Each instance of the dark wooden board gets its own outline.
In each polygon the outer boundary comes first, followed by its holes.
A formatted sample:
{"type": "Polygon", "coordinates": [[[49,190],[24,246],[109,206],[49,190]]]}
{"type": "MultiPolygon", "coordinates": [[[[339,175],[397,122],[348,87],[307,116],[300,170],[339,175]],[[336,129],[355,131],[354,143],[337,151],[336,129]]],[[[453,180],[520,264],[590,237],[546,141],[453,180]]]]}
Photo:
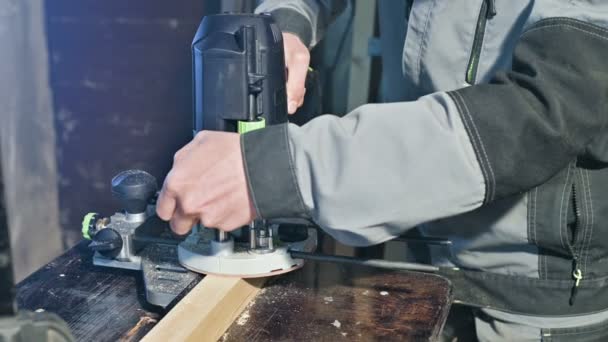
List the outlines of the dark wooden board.
{"type": "Polygon", "coordinates": [[[76,339],[80,341],[137,341],[146,334],[163,315],[162,311],[146,303],[141,272],[101,267],[92,265],[92,253],[87,247],[87,242],[82,242],[64,254],[19,283],[17,287],[17,302],[19,309],[36,310],[43,310],[57,314],[66,321],[76,339]]]}
{"type": "Polygon", "coordinates": [[[437,340],[446,319],[451,301],[451,290],[449,282],[444,278],[434,275],[409,272],[389,272],[365,267],[312,262],[307,262],[303,269],[269,281],[250,305],[232,325],[224,336],[223,341],[404,341],[437,340]]]}

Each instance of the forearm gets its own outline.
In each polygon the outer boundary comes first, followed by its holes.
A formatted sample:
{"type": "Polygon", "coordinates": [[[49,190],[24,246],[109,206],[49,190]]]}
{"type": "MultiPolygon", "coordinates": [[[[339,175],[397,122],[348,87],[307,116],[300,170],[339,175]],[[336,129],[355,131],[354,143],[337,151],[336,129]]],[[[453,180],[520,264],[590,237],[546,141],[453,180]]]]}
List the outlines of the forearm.
{"type": "Polygon", "coordinates": [[[296,34],[302,40],[306,46],[311,47],[317,44],[324,34],[327,28],[340,13],[346,8],[347,0],[265,0],[255,9],[255,13],[270,12],[282,31],[296,34]]]}

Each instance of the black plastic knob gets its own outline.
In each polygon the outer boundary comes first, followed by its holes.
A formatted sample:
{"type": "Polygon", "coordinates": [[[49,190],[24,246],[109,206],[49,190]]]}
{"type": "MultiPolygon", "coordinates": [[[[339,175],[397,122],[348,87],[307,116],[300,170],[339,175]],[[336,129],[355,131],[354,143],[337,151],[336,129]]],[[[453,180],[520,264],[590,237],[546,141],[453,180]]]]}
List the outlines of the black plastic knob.
{"type": "Polygon", "coordinates": [[[97,232],[93,238],[91,243],[89,244],[89,248],[99,253],[103,256],[109,259],[113,259],[120,254],[123,246],[123,242],[121,237],[119,233],[115,230],[111,228],[105,228],[97,232]]]}
{"type": "Polygon", "coordinates": [[[112,194],[120,201],[123,208],[127,213],[135,214],[145,212],[150,199],[155,195],[158,189],[156,178],[145,171],[137,170],[128,170],[120,173],[112,179],[112,194]]]}

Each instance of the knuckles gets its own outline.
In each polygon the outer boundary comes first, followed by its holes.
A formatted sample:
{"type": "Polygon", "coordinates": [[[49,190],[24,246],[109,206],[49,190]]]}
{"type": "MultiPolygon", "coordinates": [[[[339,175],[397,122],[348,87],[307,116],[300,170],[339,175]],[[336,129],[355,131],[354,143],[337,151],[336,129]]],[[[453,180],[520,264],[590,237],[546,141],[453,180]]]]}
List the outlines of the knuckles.
{"type": "Polygon", "coordinates": [[[173,159],[174,164],[178,162],[181,158],[182,157],[184,152],[181,149],[179,150],[174,154],[173,159]]]}
{"type": "Polygon", "coordinates": [[[303,51],[297,51],[296,53],[295,51],[293,58],[295,62],[300,63],[306,63],[307,66],[310,60],[310,55],[307,50],[306,52],[303,51]]]}
{"type": "Polygon", "coordinates": [[[179,193],[179,181],[177,180],[175,175],[171,172],[167,175],[164,185],[164,190],[170,195],[175,195],[179,193]]]}
{"type": "Polygon", "coordinates": [[[206,139],[215,132],[207,131],[203,130],[203,131],[198,132],[195,136],[194,140],[200,142],[204,141],[206,139]]]}
{"type": "Polygon", "coordinates": [[[220,224],[220,223],[214,216],[209,214],[210,213],[204,213],[200,215],[200,220],[203,225],[204,226],[208,228],[222,228],[217,226],[221,225],[220,224]]]}
{"type": "Polygon", "coordinates": [[[191,201],[183,201],[181,204],[181,210],[182,210],[184,214],[189,215],[197,214],[197,208],[195,204],[191,201]]]}
{"type": "Polygon", "coordinates": [[[195,136],[194,140],[200,140],[204,139],[207,134],[207,132],[205,131],[199,131],[195,136]]]}

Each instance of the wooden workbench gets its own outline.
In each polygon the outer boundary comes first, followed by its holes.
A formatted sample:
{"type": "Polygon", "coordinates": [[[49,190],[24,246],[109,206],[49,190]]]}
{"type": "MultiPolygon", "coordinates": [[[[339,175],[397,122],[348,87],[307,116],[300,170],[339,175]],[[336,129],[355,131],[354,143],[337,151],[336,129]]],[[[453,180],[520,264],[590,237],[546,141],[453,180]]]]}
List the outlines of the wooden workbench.
{"type": "MultiPolygon", "coordinates": [[[[434,275],[406,272],[389,272],[365,267],[308,262],[303,269],[268,280],[265,286],[232,324],[221,339],[225,341],[282,341],[287,340],[320,341],[358,340],[362,341],[383,340],[434,340],[439,334],[449,309],[451,296],[449,284],[445,279],[434,275]]],[[[18,284],[16,296],[20,309],[43,310],[56,313],[66,321],[77,339],[83,341],[124,341],[139,340],[155,326],[165,313],[146,304],[140,272],[92,266],[92,253],[81,243],[18,284]]]]}
{"type": "Polygon", "coordinates": [[[410,272],[388,272],[372,268],[339,264],[308,262],[303,269],[269,281],[250,305],[227,331],[223,338],[224,341],[343,341],[436,340],[449,310],[450,292],[449,284],[445,279],[433,275],[410,272]]]}
{"type": "Polygon", "coordinates": [[[92,251],[87,247],[88,241],[83,241],[58,258],[48,264],[22,281],[17,287],[17,304],[20,309],[43,310],[56,313],[66,321],[76,339],[82,341],[98,341],[137,340],[147,333],[164,314],[146,303],[141,272],[94,266],[92,262],[92,251]]]}

